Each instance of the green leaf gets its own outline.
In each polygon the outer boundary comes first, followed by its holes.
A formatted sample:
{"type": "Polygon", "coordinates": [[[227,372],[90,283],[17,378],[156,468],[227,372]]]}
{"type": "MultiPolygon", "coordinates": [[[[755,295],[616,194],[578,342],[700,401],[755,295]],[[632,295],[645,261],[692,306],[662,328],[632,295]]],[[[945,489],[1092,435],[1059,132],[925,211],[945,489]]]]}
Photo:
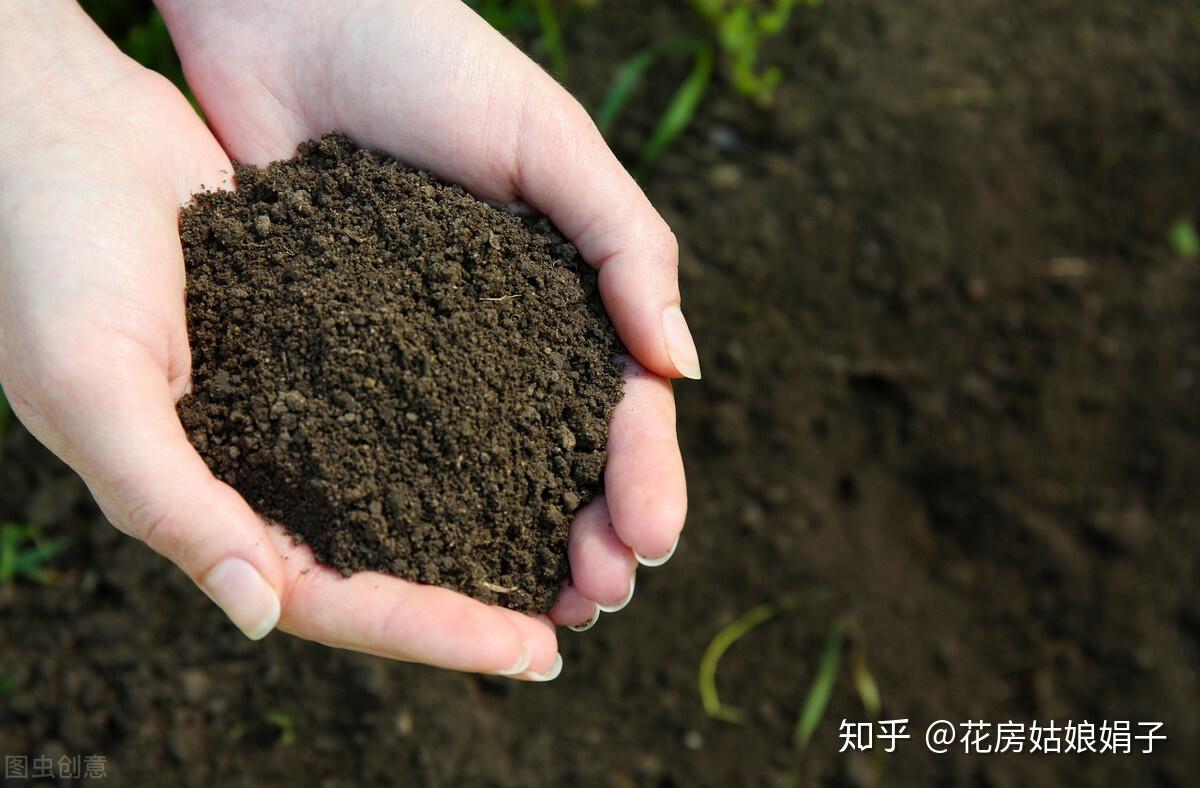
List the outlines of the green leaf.
{"type": "MultiPolygon", "coordinates": [[[[757,25],[760,31],[765,34],[774,35],[780,33],[786,27],[796,0],[780,0],[772,10],[764,13],[759,17],[757,25]]],[[[809,5],[817,4],[810,0],[809,5]]]]}
{"type": "Polygon", "coordinates": [[[552,71],[559,80],[565,80],[568,75],[568,64],[564,49],[561,30],[556,13],[550,0],[533,0],[542,32],[539,38],[539,43],[545,52],[551,66],[552,71]]]}
{"type": "Polygon", "coordinates": [[[294,723],[291,717],[287,712],[275,710],[267,712],[264,716],[264,720],[269,724],[276,728],[279,734],[279,744],[286,747],[294,744],[296,740],[296,735],[294,723]]]}
{"type": "Polygon", "coordinates": [[[594,114],[598,129],[606,133],[623,110],[651,67],[662,57],[692,56],[710,45],[703,39],[689,36],[684,36],[666,40],[638,52],[620,67],[599,110],[594,114]]]}
{"type": "Polygon", "coordinates": [[[613,124],[625,107],[647,72],[657,59],[660,53],[659,49],[651,47],[639,52],[621,66],[600,108],[595,115],[597,126],[603,135],[607,135],[613,124]]]}
{"type": "Polygon", "coordinates": [[[1172,226],[1168,234],[1170,245],[1175,254],[1189,260],[1200,259],[1200,235],[1191,219],[1186,217],[1180,217],[1172,226]]]}
{"type": "Polygon", "coordinates": [[[723,704],[720,700],[716,687],[716,678],[719,662],[727,650],[753,629],[777,616],[781,611],[781,606],[774,603],[767,603],[751,609],[718,633],[709,644],[701,660],[699,671],[699,690],[704,710],[710,717],[732,723],[740,723],[745,713],[741,709],[723,704]]]}
{"type": "MultiPolygon", "coordinates": [[[[758,64],[761,47],[765,39],[782,33],[790,20],[798,0],[776,0],[772,3],[749,0],[691,0],[692,7],[709,25],[735,92],[762,105],[769,105],[779,79],[777,68],[760,73],[758,64]]],[[[820,5],[821,0],[801,0],[808,8],[820,5]]]]}
{"type": "Polygon", "coordinates": [[[706,648],[699,667],[698,685],[703,707],[710,717],[738,724],[744,715],[741,709],[721,703],[716,687],[716,678],[719,664],[725,652],[754,629],[781,614],[794,612],[804,606],[814,605],[827,601],[832,595],[827,588],[815,588],[801,595],[789,595],[753,608],[719,631],[706,648]]]}
{"type": "Polygon", "coordinates": [[[664,149],[674,141],[690,124],[702,100],[712,77],[714,54],[712,47],[707,46],[698,51],[691,73],[677,91],[661,118],[653,133],[641,152],[636,170],[636,174],[642,174],[664,149]]]}
{"type": "Polygon", "coordinates": [[[804,751],[823,716],[836,681],[840,659],[844,625],[841,619],[835,619],[830,628],[823,650],[819,666],[795,729],[793,739],[794,746],[797,751],[804,751]]]}
{"type": "Polygon", "coordinates": [[[850,662],[850,670],[853,682],[867,717],[873,721],[878,719],[882,707],[880,691],[876,682],[867,665],[865,655],[860,647],[852,650],[850,662]]]}
{"type": "Polygon", "coordinates": [[[27,527],[12,523],[6,523],[0,526],[0,583],[4,583],[16,576],[16,565],[19,553],[19,548],[22,542],[26,539],[27,527]]]}
{"type": "Polygon", "coordinates": [[[48,541],[39,540],[36,526],[26,524],[6,523],[0,526],[0,584],[5,583],[19,576],[38,582],[48,582],[49,574],[44,566],[48,561],[66,549],[70,542],[70,537],[61,537],[48,541]]]}
{"type": "Polygon", "coordinates": [[[691,122],[711,80],[715,53],[712,45],[703,40],[692,37],[681,37],[641,50],[620,67],[595,117],[598,129],[607,135],[650,70],[660,58],[685,54],[694,57],[692,69],[660,117],[652,133],[640,152],[635,172],[640,176],[659,154],[677,138],[691,122]]]}
{"type": "Polygon", "coordinates": [[[66,549],[70,543],[70,537],[60,537],[49,542],[39,543],[35,542],[32,546],[18,555],[14,565],[16,573],[38,582],[45,582],[47,575],[43,565],[66,549]]]}

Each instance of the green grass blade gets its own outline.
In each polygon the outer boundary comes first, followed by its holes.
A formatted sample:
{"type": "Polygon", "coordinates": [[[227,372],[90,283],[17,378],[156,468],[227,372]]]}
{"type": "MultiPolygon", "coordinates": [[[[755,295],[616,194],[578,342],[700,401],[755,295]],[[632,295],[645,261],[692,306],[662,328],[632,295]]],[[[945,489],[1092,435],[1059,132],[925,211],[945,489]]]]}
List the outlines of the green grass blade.
{"type": "Polygon", "coordinates": [[[565,80],[568,75],[568,65],[563,43],[561,29],[556,13],[550,0],[533,0],[541,30],[540,42],[545,51],[550,63],[552,71],[559,80],[565,80]]]}
{"type": "Polygon", "coordinates": [[[782,612],[778,603],[767,603],[751,609],[718,633],[709,644],[701,660],[699,671],[699,690],[704,710],[710,717],[732,723],[740,723],[745,713],[741,709],[726,705],[720,701],[716,686],[716,677],[719,663],[725,652],[749,632],[782,612]]]}
{"type": "Polygon", "coordinates": [[[1192,260],[1200,259],[1200,235],[1191,220],[1185,217],[1181,217],[1174,223],[1169,232],[1169,240],[1172,250],[1179,256],[1185,259],[1192,260]]]}
{"type": "Polygon", "coordinates": [[[660,57],[696,54],[710,45],[703,39],[688,36],[670,39],[639,51],[620,67],[599,110],[594,114],[597,126],[603,134],[607,132],[628,103],[650,69],[660,57]]]}
{"type": "Polygon", "coordinates": [[[601,133],[606,135],[619,115],[625,107],[647,72],[657,59],[660,52],[657,48],[648,48],[639,52],[621,66],[600,108],[595,115],[596,124],[601,133]]]}
{"type": "Polygon", "coordinates": [[[21,545],[32,538],[32,526],[9,522],[0,525],[0,583],[6,582],[17,576],[19,559],[21,555],[21,545]]]}
{"type": "Polygon", "coordinates": [[[650,139],[641,152],[636,172],[643,173],[659,154],[681,134],[691,122],[712,78],[714,51],[711,46],[706,46],[698,51],[691,73],[678,90],[665,111],[650,139]]]}
{"type": "Polygon", "coordinates": [[[47,575],[43,565],[48,561],[65,550],[70,544],[70,537],[61,537],[47,542],[34,542],[33,546],[20,553],[16,558],[14,565],[15,572],[37,582],[45,582],[47,575]]]}
{"type": "Polygon", "coordinates": [[[39,582],[45,582],[48,576],[44,564],[67,548],[70,542],[70,537],[61,537],[48,541],[39,541],[36,527],[32,525],[13,523],[0,524],[0,585],[20,576],[39,582]]]}
{"type": "Polygon", "coordinates": [[[878,686],[866,663],[865,656],[861,648],[855,648],[852,653],[850,667],[853,682],[868,719],[873,721],[879,718],[881,710],[881,698],[878,686]]]}
{"type": "Polygon", "coordinates": [[[796,751],[804,751],[823,716],[836,681],[841,655],[844,625],[841,619],[835,619],[831,626],[825,643],[817,672],[796,725],[793,740],[796,751]]]}

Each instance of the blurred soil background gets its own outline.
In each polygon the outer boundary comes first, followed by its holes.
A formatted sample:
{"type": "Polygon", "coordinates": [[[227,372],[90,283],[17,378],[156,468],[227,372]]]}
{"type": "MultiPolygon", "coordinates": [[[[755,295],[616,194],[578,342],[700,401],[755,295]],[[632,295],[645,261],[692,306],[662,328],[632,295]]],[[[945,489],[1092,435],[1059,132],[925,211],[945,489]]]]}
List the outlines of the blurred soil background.
{"type": "MultiPolygon", "coordinates": [[[[114,785],[455,785],[1190,786],[1200,772],[1200,503],[1200,249],[1200,11],[1193,2],[842,0],[799,6],[758,54],[781,73],[775,89],[750,97],[719,47],[703,95],[656,158],[645,153],[678,89],[704,68],[701,42],[715,35],[690,3],[601,0],[585,7],[558,3],[551,36],[535,2],[507,29],[598,113],[630,58],[675,39],[634,82],[607,134],[680,237],[685,308],[701,349],[704,381],[678,385],[680,432],[689,473],[691,515],[679,553],[665,568],[641,571],[633,604],[581,635],[563,631],[564,674],[550,686],[529,686],[342,653],[276,633],[259,645],[244,640],[180,572],[104,524],[81,482],[14,424],[0,438],[0,522],[37,526],[37,544],[13,526],[10,552],[68,543],[41,568],[0,585],[0,753],[105,753],[114,785]],[[933,720],[1160,720],[1168,737],[1151,755],[931,755],[920,738],[933,720]],[[722,700],[746,712],[737,725],[707,715],[696,686],[701,657],[719,631],[763,603],[787,608],[730,647],[716,677],[722,700]],[[912,739],[887,756],[839,754],[838,722],[875,716],[911,719],[912,739]],[[841,632],[831,697],[806,748],[793,740],[833,632],[841,632]],[[864,708],[864,677],[878,690],[882,709],[864,708]]],[[[130,52],[178,78],[161,23],[140,3],[86,3],[130,52]]]]}

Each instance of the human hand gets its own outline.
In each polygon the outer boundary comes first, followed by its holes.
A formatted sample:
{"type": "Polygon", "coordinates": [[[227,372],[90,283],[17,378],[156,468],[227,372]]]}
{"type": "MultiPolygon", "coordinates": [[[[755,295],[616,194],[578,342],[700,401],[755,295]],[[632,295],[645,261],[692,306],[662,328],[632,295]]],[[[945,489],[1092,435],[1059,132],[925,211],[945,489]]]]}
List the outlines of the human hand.
{"type": "Polygon", "coordinates": [[[175,86],[120,54],[72,0],[48,0],[38,3],[9,3],[0,11],[0,207],[0,376],[13,409],[29,430],[82,476],[111,523],[174,560],[217,601],[249,636],[262,636],[274,625],[279,605],[272,585],[256,579],[259,572],[278,588],[284,585],[284,566],[260,519],[233,490],[217,481],[188,442],[174,409],[190,382],[190,359],[184,309],[184,269],[178,229],[178,206],[199,189],[228,183],[231,162],[175,86]]]}
{"type": "MultiPolygon", "coordinates": [[[[11,254],[0,272],[0,373],[19,413],[37,436],[81,472],[112,522],[178,562],[251,637],[264,635],[278,619],[281,628],[328,644],[457,669],[539,677],[558,672],[553,629],[528,616],[486,606],[449,591],[368,573],[343,580],[261,521],[232,490],[213,479],[182,433],[172,407],[188,383],[189,360],[182,302],[183,273],[176,228],[176,206],[199,188],[223,182],[229,162],[174,89],[120,56],[74,8],[55,1],[58,44],[27,34],[9,55],[14,73],[33,73],[35,64],[58,63],[49,89],[9,91],[0,104],[24,119],[0,136],[0,170],[5,182],[0,235],[11,254]]],[[[451,71],[490,58],[504,65],[493,88],[457,104],[460,111],[391,129],[368,93],[352,100],[355,68],[371,68],[370,16],[359,17],[359,54],[309,61],[312,28],[326,24],[313,9],[298,11],[291,46],[260,43],[280,40],[279,19],[251,8],[237,57],[237,35],[204,31],[202,23],[164,4],[198,93],[227,148],[239,159],[258,163],[290,155],[296,143],[334,127],[494,199],[521,199],[547,212],[601,268],[607,306],[632,353],[655,373],[676,374],[654,301],[678,304],[673,238],[599,140],[582,111],[546,77],[471,15],[463,22],[461,60],[413,54],[414,68],[439,64],[451,71]],[[525,141],[505,159],[488,133],[446,145],[461,121],[490,102],[501,112],[495,121],[525,141]],[[306,64],[319,66],[306,77],[331,86],[347,81],[346,91],[292,105],[306,64]],[[221,50],[190,49],[186,42],[196,35],[221,41],[221,50]],[[270,37],[257,42],[250,23],[278,25],[270,37]],[[640,295],[632,292],[640,268],[647,282],[640,295]],[[393,145],[372,134],[395,134],[393,145]]],[[[633,547],[650,556],[668,553],[681,527],[686,503],[669,387],[664,379],[633,366],[626,399],[613,420],[607,481],[609,502],[599,501],[576,517],[570,547],[575,584],[551,615],[562,624],[591,618],[596,601],[618,603],[632,589],[633,547]]],[[[444,50],[460,9],[441,5],[441,23],[421,28],[426,52],[444,50]]],[[[25,10],[5,9],[28,29],[48,23],[25,10]]],[[[689,338],[675,362],[696,373],[689,338]]],[[[419,71],[407,83],[430,86],[419,71]]]]}
{"type": "Polygon", "coordinates": [[[686,491],[674,425],[674,407],[667,377],[699,377],[698,360],[679,306],[676,242],[672,233],[605,144],[584,109],[542,70],[457,0],[380,0],[347,7],[310,0],[285,4],[233,1],[200,4],[160,0],[190,82],[218,136],[234,158],[256,164],[290,156],[297,143],[332,129],[462,185],[480,197],[502,203],[520,201],[549,216],[599,271],[605,305],[627,347],[642,366],[632,365],[624,401],[612,418],[606,479],[607,498],[577,516],[570,550],[574,585],[551,616],[561,623],[576,623],[594,616],[593,600],[616,607],[632,589],[634,555],[669,557],[681,530],[686,508],[686,491]]]}

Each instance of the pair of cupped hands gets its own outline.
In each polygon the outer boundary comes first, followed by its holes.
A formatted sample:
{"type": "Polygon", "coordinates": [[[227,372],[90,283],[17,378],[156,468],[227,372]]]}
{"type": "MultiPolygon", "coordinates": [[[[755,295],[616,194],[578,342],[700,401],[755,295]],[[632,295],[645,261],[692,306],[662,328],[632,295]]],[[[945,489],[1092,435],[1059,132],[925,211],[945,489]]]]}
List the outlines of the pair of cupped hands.
{"type": "Polygon", "coordinates": [[[604,143],[584,109],[559,85],[458,0],[368,0],[346,4],[312,0],[158,0],[191,85],[211,127],[205,125],[175,86],[121,54],[72,0],[43,0],[0,5],[0,380],[17,415],[33,434],[80,474],[112,524],[177,563],[251,639],[277,628],[328,645],[459,670],[547,681],[561,671],[555,624],[584,629],[603,611],[616,611],[632,597],[636,566],[661,564],[675,549],[686,512],[686,492],[669,377],[700,377],[696,351],[680,308],[675,237],[604,143]],[[606,308],[631,355],[623,400],[612,417],[604,495],[576,514],[568,546],[573,580],[548,616],[533,616],[481,603],[458,593],[371,572],[343,578],[261,519],[233,489],[215,479],[189,443],[174,408],[190,384],[190,357],[184,307],[185,275],[177,224],[179,207],[198,190],[230,186],[231,159],[256,165],[292,156],[297,144],[331,129],[461,185],[484,200],[523,203],[548,216],[597,269],[606,308]]]}

